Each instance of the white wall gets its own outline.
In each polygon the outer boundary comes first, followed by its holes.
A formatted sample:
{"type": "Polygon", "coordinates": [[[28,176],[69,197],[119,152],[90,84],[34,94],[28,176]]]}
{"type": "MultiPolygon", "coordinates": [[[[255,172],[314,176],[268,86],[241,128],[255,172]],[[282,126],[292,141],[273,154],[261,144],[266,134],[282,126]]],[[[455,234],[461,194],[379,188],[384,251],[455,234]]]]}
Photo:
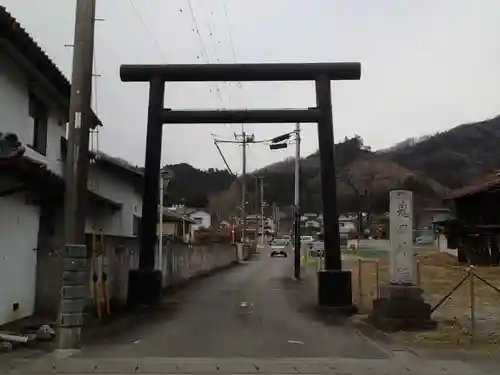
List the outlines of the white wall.
{"type": "Polygon", "coordinates": [[[37,256],[38,232],[40,212],[38,207],[27,204],[23,194],[0,198],[0,325],[10,321],[19,319],[33,314],[35,298],[36,268],[37,256]],[[18,310],[14,311],[13,306],[17,302],[19,306],[18,310]]]}
{"type": "Polygon", "coordinates": [[[356,225],[351,221],[339,221],[339,232],[343,234],[345,234],[356,230],[356,225]]]}
{"type": "Polygon", "coordinates": [[[189,217],[197,222],[197,223],[192,225],[192,230],[194,231],[202,227],[206,228],[210,228],[211,226],[211,216],[209,213],[202,211],[196,211],[190,214],[189,213],[189,217]],[[199,224],[198,221],[202,221],[199,224]]]}
{"type": "Polygon", "coordinates": [[[89,220],[87,223],[87,232],[98,230],[103,230],[105,234],[126,237],[133,237],[133,219],[134,215],[142,217],[142,197],[136,190],[131,180],[117,175],[112,172],[103,170],[99,168],[99,163],[90,165],[89,171],[88,188],[92,191],[115,202],[122,204],[122,208],[111,215],[109,213],[101,215],[95,220],[89,220]],[[92,224],[95,224],[96,228],[92,228],[92,224]]]}
{"type": "MultiPolygon", "coordinates": [[[[0,51],[0,132],[12,132],[17,134],[21,142],[26,145],[31,145],[33,141],[33,120],[29,115],[29,79],[27,73],[20,68],[16,64],[11,58],[0,51]]],[[[46,103],[49,108],[47,130],[47,151],[45,156],[27,147],[25,155],[46,164],[50,170],[60,175],[63,173],[63,164],[61,159],[60,144],[60,140],[66,133],[65,125],[62,126],[57,123],[64,118],[63,111],[58,107],[51,103],[46,103]]],[[[40,100],[46,100],[46,97],[41,97],[40,100]]]]}

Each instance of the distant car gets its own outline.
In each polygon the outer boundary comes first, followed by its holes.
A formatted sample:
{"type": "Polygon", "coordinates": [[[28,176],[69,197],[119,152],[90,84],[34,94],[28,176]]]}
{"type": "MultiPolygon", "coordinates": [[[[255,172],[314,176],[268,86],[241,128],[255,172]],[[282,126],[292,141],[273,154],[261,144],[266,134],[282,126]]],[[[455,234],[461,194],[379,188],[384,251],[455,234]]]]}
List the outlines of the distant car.
{"type": "Polygon", "coordinates": [[[286,248],[288,244],[286,240],[279,238],[281,239],[276,239],[271,242],[270,245],[271,251],[270,256],[273,257],[279,255],[284,256],[282,257],[287,257],[287,255],[286,248]]]}

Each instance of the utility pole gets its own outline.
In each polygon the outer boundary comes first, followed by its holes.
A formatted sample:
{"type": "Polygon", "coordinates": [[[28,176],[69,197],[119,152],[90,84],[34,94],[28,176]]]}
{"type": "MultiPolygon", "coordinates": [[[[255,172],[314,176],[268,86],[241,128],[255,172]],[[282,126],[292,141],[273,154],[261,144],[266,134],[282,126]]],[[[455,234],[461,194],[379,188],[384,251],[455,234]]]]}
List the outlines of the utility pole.
{"type": "Polygon", "coordinates": [[[276,202],[273,201],[273,209],[272,213],[273,217],[274,237],[278,237],[278,234],[277,229],[278,229],[276,225],[276,202]]]}
{"type": "Polygon", "coordinates": [[[233,143],[242,144],[242,171],[241,184],[242,182],[241,191],[241,206],[242,211],[241,216],[242,224],[242,243],[245,239],[246,225],[246,169],[247,165],[246,156],[246,150],[248,143],[253,143],[255,138],[254,134],[250,135],[243,131],[241,134],[235,134],[236,141],[217,141],[215,142],[229,143],[233,143]],[[242,140],[238,140],[239,137],[242,140]]]}
{"type": "Polygon", "coordinates": [[[241,196],[242,202],[242,242],[245,243],[246,227],[246,155],[247,137],[245,132],[242,132],[242,139],[243,137],[242,144],[242,187],[241,191],[242,197],[241,196]]]}
{"type": "Polygon", "coordinates": [[[85,228],[87,193],[87,185],[89,158],[89,131],[92,119],[91,100],[93,71],[94,31],[96,0],[77,0],[76,9],[70,105],[68,131],[68,148],[65,175],[66,182],[65,195],[65,250],[63,266],[59,320],[58,347],[62,349],[66,349],[78,347],[80,343],[83,320],[83,309],[86,302],[87,292],[86,264],[87,250],[85,244],[85,228]]]}
{"type": "Polygon", "coordinates": [[[297,280],[301,279],[300,278],[300,253],[301,249],[300,234],[300,123],[296,123],[296,127],[295,131],[296,139],[295,167],[294,170],[295,174],[294,179],[294,215],[295,213],[294,222],[294,275],[297,280]]]}
{"type": "Polygon", "coordinates": [[[261,210],[261,247],[263,247],[264,243],[264,181],[263,177],[259,177],[260,185],[260,198],[261,204],[260,202],[261,210]]]}
{"type": "Polygon", "coordinates": [[[248,145],[248,143],[255,143],[255,135],[253,134],[250,135],[243,131],[239,134],[234,134],[236,140],[220,140],[218,139],[214,140],[214,143],[217,147],[227,167],[229,168],[225,159],[218,146],[219,143],[242,144],[242,165],[241,188],[241,210],[242,232],[241,239],[243,243],[245,239],[246,225],[246,168],[247,164],[246,159],[246,148],[248,145]]]}
{"type": "MultiPolygon", "coordinates": [[[[162,270],[163,266],[163,225],[164,203],[164,195],[167,188],[173,176],[172,171],[165,167],[160,169],[159,176],[159,210],[158,224],[159,222],[158,231],[158,247],[156,265],[158,270],[162,270]]],[[[183,237],[184,235],[184,226],[183,228],[183,237]]]]}
{"type": "Polygon", "coordinates": [[[159,190],[159,199],[158,222],[158,245],[156,265],[158,270],[162,270],[162,261],[163,235],[163,231],[164,197],[164,182],[162,174],[160,169],[159,190]]]}
{"type": "Polygon", "coordinates": [[[255,179],[255,196],[254,207],[254,211],[256,214],[259,210],[259,202],[260,200],[258,196],[259,192],[259,179],[257,176],[255,179]]]}

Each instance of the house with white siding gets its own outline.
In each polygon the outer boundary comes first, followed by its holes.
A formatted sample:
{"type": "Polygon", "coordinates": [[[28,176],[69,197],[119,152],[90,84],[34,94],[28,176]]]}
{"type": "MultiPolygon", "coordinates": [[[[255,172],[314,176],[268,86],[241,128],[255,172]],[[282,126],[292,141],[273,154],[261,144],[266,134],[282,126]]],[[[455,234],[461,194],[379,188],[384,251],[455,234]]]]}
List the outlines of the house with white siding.
{"type": "MultiPolygon", "coordinates": [[[[15,133],[26,149],[23,156],[14,160],[0,160],[0,325],[38,313],[52,317],[57,313],[62,251],[64,247],[64,212],[63,208],[65,184],[63,175],[66,150],[66,127],[69,112],[70,84],[61,72],[24,29],[15,20],[4,7],[0,6],[0,133],[15,133]]],[[[142,208],[142,171],[120,159],[114,158],[95,150],[91,155],[88,186],[88,215],[86,224],[87,244],[91,251],[97,234],[102,241],[107,256],[113,256],[116,252],[136,245],[142,208]]],[[[101,257],[99,267],[104,268],[106,261],[105,257],[101,257]]],[[[94,115],[93,127],[100,125],[99,119],[94,115]]]]}
{"type": "Polygon", "coordinates": [[[212,219],[211,214],[201,209],[194,208],[190,208],[183,206],[174,206],[168,208],[173,211],[179,214],[187,217],[194,221],[194,223],[191,227],[193,231],[203,228],[211,228],[212,224],[212,219]]]}

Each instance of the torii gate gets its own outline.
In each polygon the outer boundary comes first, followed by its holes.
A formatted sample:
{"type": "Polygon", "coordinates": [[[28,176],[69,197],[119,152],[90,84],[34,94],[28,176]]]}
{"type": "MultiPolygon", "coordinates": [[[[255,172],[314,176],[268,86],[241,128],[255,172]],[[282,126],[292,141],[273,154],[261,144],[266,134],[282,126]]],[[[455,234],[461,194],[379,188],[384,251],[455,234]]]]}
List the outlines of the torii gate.
{"type": "Polygon", "coordinates": [[[330,307],[345,312],[353,312],[351,276],[350,270],[342,270],[336,198],[336,186],[332,108],[331,101],[331,80],[359,80],[361,75],[361,63],[341,63],[237,64],[159,65],[122,65],[120,69],[121,80],[125,82],[149,82],[149,99],[147,129],[143,204],[141,224],[139,270],[130,270],[128,299],[131,304],[152,303],[158,300],[160,296],[162,283],[161,271],[154,270],[155,262],[156,228],[159,190],[159,172],[161,165],[162,136],[163,124],[174,123],[317,123],[321,172],[322,201],[324,218],[325,269],[318,272],[318,298],[320,306],[330,307]],[[165,82],[208,82],[211,81],[315,81],[317,107],[304,109],[228,110],[174,110],[163,108],[165,88],[165,82]]]}

